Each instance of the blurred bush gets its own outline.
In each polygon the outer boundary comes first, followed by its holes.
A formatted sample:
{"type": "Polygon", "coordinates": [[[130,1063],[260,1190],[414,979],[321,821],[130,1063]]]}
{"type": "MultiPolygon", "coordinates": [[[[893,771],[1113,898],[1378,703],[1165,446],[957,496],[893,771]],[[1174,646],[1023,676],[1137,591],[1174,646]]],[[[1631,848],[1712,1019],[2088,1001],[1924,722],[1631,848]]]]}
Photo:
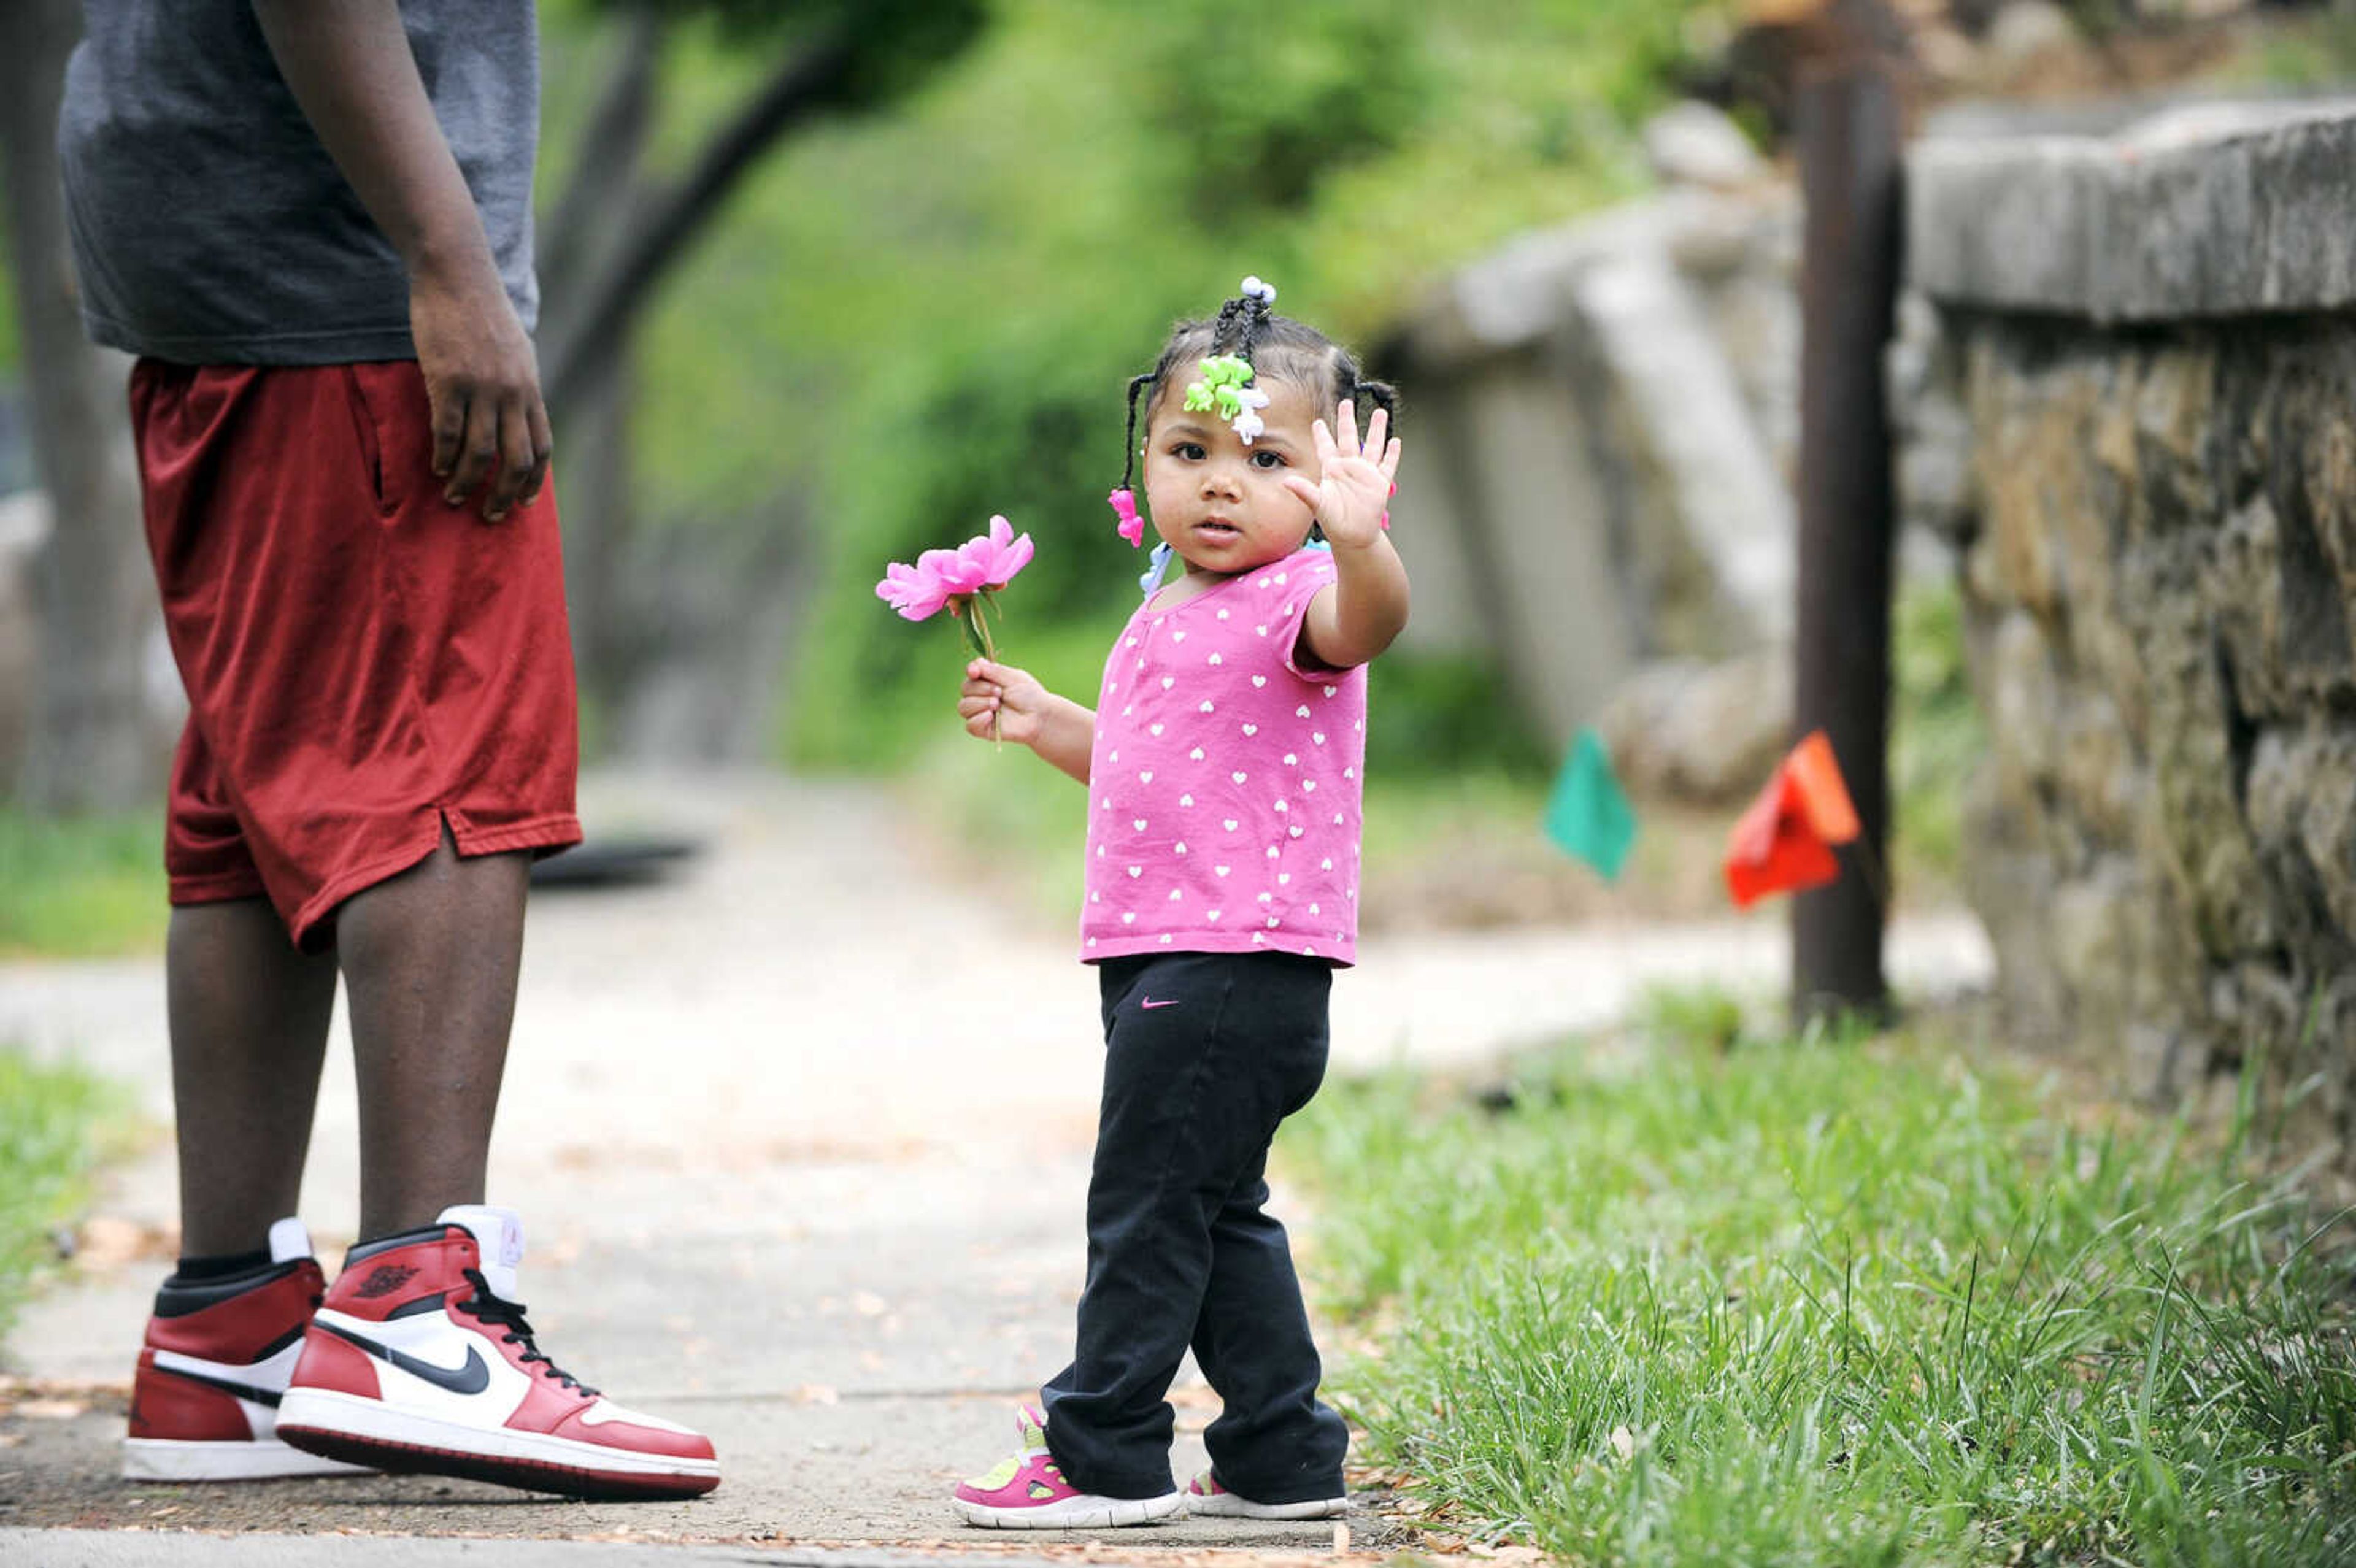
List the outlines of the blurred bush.
{"type": "MultiPolygon", "coordinates": [[[[1038,667],[1045,648],[1083,698],[1134,590],[1140,559],[1115,540],[1102,496],[1119,479],[1125,378],[1148,365],[1173,320],[1211,312],[1248,271],[1278,283],[1285,308],[1364,349],[1417,290],[1501,240],[1642,187],[1633,123],[1663,98],[1697,0],[1472,0],[1444,9],[1393,0],[1246,6],[1237,0],[1174,0],[1145,11],[1103,0],[1000,0],[982,41],[891,113],[805,131],[768,161],[673,279],[641,334],[634,456],[646,526],[679,536],[807,515],[816,581],[777,730],[778,751],[802,764],[900,767],[949,719],[958,660],[947,628],[908,628],[871,596],[884,562],[967,537],[1001,511],[1039,541],[1038,559],[1005,599],[1010,656],[1038,667]],[[808,505],[766,506],[783,489],[808,505]]],[[[1460,743],[1500,758],[1527,750],[1485,673],[1455,665],[1409,672],[1404,660],[1384,699],[1390,734],[1431,736],[1402,762],[1453,766],[1460,743]]],[[[742,36],[708,22],[670,52],[656,157],[680,158],[764,69],[742,36]]],[[[573,0],[548,8],[551,160],[558,162],[600,40],[598,10],[573,0]]],[[[1414,388],[1402,423],[1414,462],[1414,388]]]]}

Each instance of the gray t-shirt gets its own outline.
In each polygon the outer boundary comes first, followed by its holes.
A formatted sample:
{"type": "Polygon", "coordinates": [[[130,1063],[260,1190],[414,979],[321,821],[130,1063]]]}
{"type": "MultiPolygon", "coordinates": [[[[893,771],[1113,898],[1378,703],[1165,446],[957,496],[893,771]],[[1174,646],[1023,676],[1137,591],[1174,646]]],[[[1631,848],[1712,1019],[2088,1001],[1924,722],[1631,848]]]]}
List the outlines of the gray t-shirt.
{"type": "MultiPolygon", "coordinates": [[[[85,325],[96,341],[174,362],[307,365],[412,358],[405,268],[316,135],[278,70],[248,0],[85,0],[85,37],[70,61],[59,127],[59,153],[85,325]]],[[[530,197],[538,121],[539,65],[533,0],[400,0],[408,40],[439,123],[478,208],[500,275],[528,331],[537,321],[530,197]]]]}

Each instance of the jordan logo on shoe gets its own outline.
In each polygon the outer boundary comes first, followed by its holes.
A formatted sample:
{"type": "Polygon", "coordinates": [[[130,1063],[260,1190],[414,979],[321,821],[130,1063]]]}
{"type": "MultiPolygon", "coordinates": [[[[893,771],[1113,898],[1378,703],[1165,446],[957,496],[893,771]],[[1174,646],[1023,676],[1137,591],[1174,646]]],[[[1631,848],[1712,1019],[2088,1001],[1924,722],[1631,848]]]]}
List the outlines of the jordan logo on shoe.
{"type": "Polygon", "coordinates": [[[1150,997],[1141,998],[1141,1007],[1145,1009],[1151,1009],[1179,1005],[1179,999],[1174,998],[1157,1001],[1150,997]]]}
{"type": "Polygon", "coordinates": [[[477,1347],[467,1346],[465,1363],[455,1368],[445,1368],[323,1320],[315,1320],[314,1327],[326,1330],[399,1369],[456,1394],[469,1395],[480,1392],[488,1385],[488,1368],[477,1347]]]}
{"type": "Polygon", "coordinates": [[[354,1292],[359,1297],[371,1299],[391,1294],[417,1275],[419,1270],[412,1265],[383,1264],[378,1266],[354,1292]]]}

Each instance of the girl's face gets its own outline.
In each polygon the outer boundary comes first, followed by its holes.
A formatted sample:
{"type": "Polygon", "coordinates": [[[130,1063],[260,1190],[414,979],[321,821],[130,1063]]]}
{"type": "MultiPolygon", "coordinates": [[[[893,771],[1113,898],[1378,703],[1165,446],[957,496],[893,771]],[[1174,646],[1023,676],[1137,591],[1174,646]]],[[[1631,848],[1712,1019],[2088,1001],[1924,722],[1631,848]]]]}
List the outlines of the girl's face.
{"type": "Polygon", "coordinates": [[[1280,483],[1290,474],[1317,484],[1322,475],[1311,429],[1318,414],[1306,389],[1290,381],[1272,378],[1253,383],[1271,398],[1260,413],[1265,428],[1248,446],[1215,413],[1184,411],[1181,389],[1169,384],[1148,415],[1144,465],[1146,496],[1154,529],[1195,572],[1228,576],[1283,559],[1303,546],[1312,520],[1312,509],[1280,483]]]}

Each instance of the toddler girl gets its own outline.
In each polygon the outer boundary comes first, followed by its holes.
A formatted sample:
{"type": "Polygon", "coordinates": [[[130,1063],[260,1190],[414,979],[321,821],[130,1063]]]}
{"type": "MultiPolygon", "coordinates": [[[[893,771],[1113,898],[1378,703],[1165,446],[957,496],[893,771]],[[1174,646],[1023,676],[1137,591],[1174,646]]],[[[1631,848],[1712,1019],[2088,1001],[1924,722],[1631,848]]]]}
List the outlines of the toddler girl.
{"type": "MultiPolygon", "coordinates": [[[[1024,743],[1090,790],[1081,957],[1098,966],[1108,1055],[1087,1207],[1088,1256],[1074,1360],[1020,1415],[1023,1450],[994,1472],[958,1487],[954,1504],[970,1523],[1012,1528],[1094,1528],[1144,1523],[1180,1511],[1273,1519],[1323,1518],[1344,1510],[1344,1423],[1316,1398],[1321,1369],[1281,1225],[1265,1211],[1264,1163],[1278,1124],[1310,1101],[1325,1070],[1331,970],[1354,963],[1367,662],[1389,645],[1408,616],[1407,573],[1384,530],[1400,443],[1386,439],[1393,395],[1320,333],[1270,311],[1274,291],[1249,278],[1215,321],[1183,324],[1130,392],[1130,459],[1142,452],[1148,511],[1162,542],[1142,603],[1110,649],[1095,711],[1050,692],[1024,671],[978,658],[969,666],[958,709],[970,733],[1024,743]],[[1189,1345],[1225,1408],[1205,1435],[1213,1467],[1180,1494],[1168,1462],[1173,1414],[1163,1396],[1189,1345]],[[1156,587],[1170,554],[1185,571],[1156,587]],[[1376,405],[1360,443],[1359,400],[1376,405]]],[[[1127,472],[1112,500],[1125,537],[1141,538],[1127,472]]]]}

